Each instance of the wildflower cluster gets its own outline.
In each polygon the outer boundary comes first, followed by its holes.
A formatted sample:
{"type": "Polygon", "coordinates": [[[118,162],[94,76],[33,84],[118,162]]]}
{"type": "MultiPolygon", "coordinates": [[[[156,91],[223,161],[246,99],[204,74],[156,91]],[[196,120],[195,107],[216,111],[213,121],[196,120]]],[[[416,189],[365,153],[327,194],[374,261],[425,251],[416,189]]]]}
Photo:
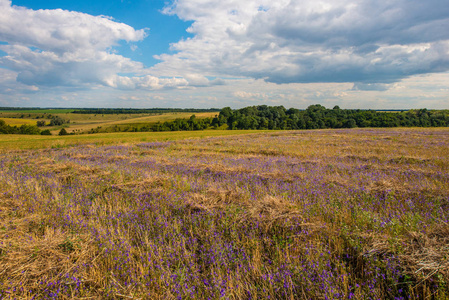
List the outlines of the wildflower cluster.
{"type": "Polygon", "coordinates": [[[448,296],[449,196],[449,131],[445,129],[343,130],[335,131],[299,131],[112,146],[76,146],[64,148],[0,153],[0,263],[0,297],[10,297],[59,299],[65,297],[216,299],[290,299],[294,298],[349,299],[404,299],[448,296]]]}

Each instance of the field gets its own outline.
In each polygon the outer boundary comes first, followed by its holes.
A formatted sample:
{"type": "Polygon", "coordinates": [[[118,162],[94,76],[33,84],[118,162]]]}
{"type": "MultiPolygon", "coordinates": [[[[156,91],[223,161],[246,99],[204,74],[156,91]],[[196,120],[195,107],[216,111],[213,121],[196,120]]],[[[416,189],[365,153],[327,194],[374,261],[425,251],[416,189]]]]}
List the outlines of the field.
{"type": "Polygon", "coordinates": [[[41,129],[49,129],[53,135],[57,135],[59,131],[62,127],[66,128],[67,132],[82,133],[86,133],[93,129],[101,128],[106,131],[108,127],[117,126],[119,127],[134,126],[138,127],[146,125],[150,125],[159,122],[171,121],[178,118],[183,119],[188,119],[192,114],[199,118],[203,118],[214,117],[219,112],[202,112],[198,113],[184,112],[174,112],[155,114],[106,114],[102,115],[98,114],[81,114],[71,113],[72,110],[66,109],[48,109],[46,110],[14,111],[0,111],[0,119],[3,119],[8,124],[12,126],[19,126],[25,124],[32,125],[36,125],[37,121],[44,121],[49,124],[52,116],[61,118],[65,120],[70,120],[70,123],[61,126],[41,127],[41,129]]]}
{"type": "Polygon", "coordinates": [[[0,137],[0,298],[37,299],[320,299],[449,299],[449,128],[395,128],[267,132],[231,131],[168,133],[130,133],[58,137],[0,137]]]}
{"type": "Polygon", "coordinates": [[[36,125],[36,120],[28,119],[9,118],[0,118],[2,120],[4,120],[7,125],[13,126],[30,125],[36,125]]]}

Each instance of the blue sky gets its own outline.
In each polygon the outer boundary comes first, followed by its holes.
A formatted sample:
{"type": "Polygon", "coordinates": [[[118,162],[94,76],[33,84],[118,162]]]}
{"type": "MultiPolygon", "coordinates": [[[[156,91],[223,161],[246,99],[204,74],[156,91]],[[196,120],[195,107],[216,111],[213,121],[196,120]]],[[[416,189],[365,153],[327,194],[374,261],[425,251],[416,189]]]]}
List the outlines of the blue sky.
{"type": "Polygon", "coordinates": [[[206,108],[230,106],[234,108],[262,104],[301,108],[318,103],[328,107],[338,105],[343,108],[449,108],[449,7],[446,0],[361,0],[357,1],[309,0],[219,0],[136,1],[126,0],[98,1],[0,0],[0,106],[81,107],[184,107],[206,108]]]}

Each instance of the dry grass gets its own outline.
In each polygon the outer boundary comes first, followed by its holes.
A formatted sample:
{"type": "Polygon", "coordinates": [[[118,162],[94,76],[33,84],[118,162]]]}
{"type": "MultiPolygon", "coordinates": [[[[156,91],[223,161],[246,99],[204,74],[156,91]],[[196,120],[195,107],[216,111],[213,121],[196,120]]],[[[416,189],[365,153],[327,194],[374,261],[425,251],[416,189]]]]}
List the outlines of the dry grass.
{"type": "Polygon", "coordinates": [[[1,117],[0,120],[6,121],[5,122],[6,124],[12,126],[31,125],[36,125],[38,121],[30,119],[5,118],[1,117]]]}
{"type": "Polygon", "coordinates": [[[365,129],[262,133],[253,135],[184,140],[161,143],[135,140],[122,145],[84,146],[36,150],[4,151],[0,158],[0,265],[1,298],[88,298],[135,299],[215,298],[243,299],[256,298],[293,299],[349,299],[448,299],[449,249],[448,203],[449,129],[415,129],[373,130],[365,129]]]}

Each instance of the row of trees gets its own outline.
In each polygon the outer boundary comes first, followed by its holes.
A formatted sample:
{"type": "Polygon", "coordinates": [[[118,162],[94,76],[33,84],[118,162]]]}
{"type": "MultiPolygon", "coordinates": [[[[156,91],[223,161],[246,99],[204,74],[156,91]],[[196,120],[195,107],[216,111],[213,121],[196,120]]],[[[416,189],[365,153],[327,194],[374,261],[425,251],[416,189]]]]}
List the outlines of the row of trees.
{"type": "Polygon", "coordinates": [[[0,107],[0,111],[14,111],[27,110],[25,111],[34,110],[38,110],[41,108],[37,107],[0,107]]]}
{"type": "Polygon", "coordinates": [[[177,119],[173,121],[161,122],[140,127],[135,126],[124,129],[124,131],[173,131],[202,130],[210,128],[216,128],[227,125],[227,129],[276,129],[280,130],[299,129],[349,128],[360,127],[445,127],[449,126],[449,111],[445,110],[437,111],[430,111],[426,109],[390,112],[386,111],[340,109],[337,105],[332,109],[328,109],[318,104],[309,106],[306,110],[302,110],[291,108],[287,110],[282,106],[271,107],[266,105],[247,107],[237,110],[233,110],[228,107],[222,109],[219,114],[213,118],[197,119],[194,114],[188,119],[177,119]]]}
{"type": "Polygon", "coordinates": [[[142,114],[160,114],[165,113],[188,112],[196,113],[203,112],[217,112],[220,110],[215,108],[207,109],[197,109],[189,108],[191,109],[171,108],[160,108],[142,109],[120,108],[96,108],[90,109],[84,108],[86,109],[75,110],[71,113],[84,114],[142,114]]]}
{"type": "MultiPolygon", "coordinates": [[[[121,128],[117,126],[112,127],[110,131],[106,130],[106,132],[115,132],[119,131],[132,132],[148,132],[171,131],[188,131],[203,130],[216,127],[214,124],[213,120],[218,118],[197,118],[194,114],[188,119],[176,119],[172,121],[160,122],[145,125],[141,126],[127,126],[121,128]]],[[[96,129],[92,129],[89,133],[101,132],[101,127],[96,129]]]]}
{"type": "Polygon", "coordinates": [[[51,135],[50,131],[48,130],[41,131],[37,126],[33,125],[21,125],[20,127],[7,125],[5,121],[4,120],[0,120],[0,134],[19,134],[36,135],[40,135],[38,134],[45,135],[51,135]]]}
{"type": "Polygon", "coordinates": [[[202,130],[210,128],[212,124],[212,118],[202,118],[200,119],[193,115],[188,119],[176,119],[173,121],[169,121],[162,123],[157,123],[147,127],[143,127],[144,131],[185,131],[202,130]]]}
{"type": "Polygon", "coordinates": [[[209,129],[217,127],[216,122],[214,126],[214,120],[218,120],[218,118],[197,118],[194,114],[188,119],[176,119],[172,121],[160,122],[149,124],[144,125],[140,124],[120,126],[116,125],[111,127],[104,128],[98,127],[89,131],[90,134],[104,132],[148,132],[171,131],[189,131],[202,130],[209,129]]]}
{"type": "Polygon", "coordinates": [[[300,110],[292,108],[287,110],[282,106],[271,107],[266,105],[247,107],[237,110],[233,110],[228,107],[222,109],[217,119],[218,125],[227,124],[229,129],[309,129],[332,128],[375,127],[434,127],[449,126],[449,111],[430,111],[426,109],[404,111],[400,112],[381,112],[370,110],[356,110],[340,109],[337,105],[332,109],[328,109],[318,104],[309,106],[306,110],[300,110]]]}

